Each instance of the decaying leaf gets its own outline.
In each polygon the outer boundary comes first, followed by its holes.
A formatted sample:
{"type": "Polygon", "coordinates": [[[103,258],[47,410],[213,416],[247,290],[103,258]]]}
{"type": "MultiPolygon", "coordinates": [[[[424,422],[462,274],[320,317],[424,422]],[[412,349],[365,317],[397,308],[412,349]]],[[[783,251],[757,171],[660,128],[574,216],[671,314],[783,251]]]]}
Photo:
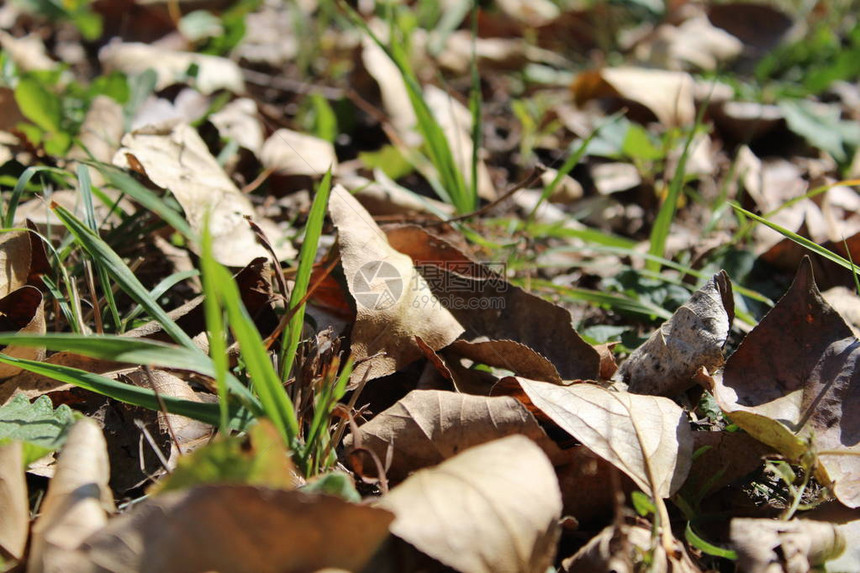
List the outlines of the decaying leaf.
{"type": "Polygon", "coordinates": [[[697,291],[643,344],[635,350],[621,366],[618,373],[633,393],[669,396],[676,395],[695,385],[694,376],[702,366],[712,372],[723,363],[722,349],[726,341],[734,316],[734,305],[730,280],[724,271],[716,275],[697,291]]]}
{"type": "Polygon", "coordinates": [[[831,523],[800,519],[788,521],[780,521],[764,519],[734,518],[731,522],[730,536],[733,545],[738,554],[738,565],[741,570],[751,573],[783,573],[805,572],[822,565],[827,561],[837,557],[844,551],[845,541],[836,525],[831,523]]]}
{"type": "Polygon", "coordinates": [[[554,365],[548,360],[527,346],[511,340],[493,340],[477,342],[471,342],[464,340],[457,340],[446,349],[447,354],[462,358],[466,358],[474,362],[508,370],[516,375],[525,377],[530,379],[561,384],[562,379],[554,365]]]}
{"type": "Polygon", "coordinates": [[[678,72],[629,67],[619,67],[585,72],[578,76],[571,88],[576,100],[580,104],[592,99],[610,97],[621,98],[639,103],[651,111],[660,122],[669,127],[689,125],[695,121],[695,109],[693,95],[694,84],[691,76],[684,72],[678,72]]]}
{"type": "Polygon", "coordinates": [[[815,453],[819,462],[817,476],[831,485],[838,499],[850,507],[860,507],[860,424],[855,414],[860,408],[860,344],[842,318],[823,299],[815,283],[809,258],[805,258],[789,291],[749,334],[738,349],[728,360],[722,378],[713,380],[713,391],[719,405],[735,422],[756,438],[795,460],[809,453],[815,453]]]}
{"type": "Polygon", "coordinates": [[[6,443],[0,442],[0,516],[0,558],[4,553],[10,555],[14,559],[20,559],[23,555],[28,536],[30,520],[27,487],[24,471],[23,445],[19,442],[12,442],[6,443]]]}
{"type": "Polygon", "coordinates": [[[391,464],[386,476],[391,480],[400,481],[413,471],[438,464],[467,449],[512,434],[524,435],[539,445],[550,458],[559,458],[560,450],[550,439],[523,405],[513,398],[504,396],[494,397],[476,396],[436,390],[415,390],[359,428],[360,441],[349,435],[345,443],[348,448],[358,443],[376,453],[380,460],[388,459],[388,449],[392,449],[391,464]]]}
{"type": "Polygon", "coordinates": [[[250,202],[225,173],[195,130],[187,124],[180,124],[168,131],[151,133],[143,131],[128,134],[122,138],[122,146],[114,158],[114,164],[123,167],[128,165],[127,154],[132,154],[144,167],[149,178],[158,185],[170,190],[183,209],[192,230],[200,231],[209,211],[209,224],[215,246],[214,255],[219,262],[228,266],[244,266],[257,257],[268,257],[267,252],[257,241],[245,217],[253,217],[267,235],[280,260],[295,257],[296,251],[272,222],[258,219],[250,202]]]}
{"type": "Polygon", "coordinates": [[[688,477],[681,492],[689,499],[700,499],[761,467],[765,456],[772,455],[774,450],[744,432],[712,431],[699,431],[693,433],[694,443],[694,452],[699,452],[694,460],[688,477]]]}
{"type": "Polygon", "coordinates": [[[100,427],[93,419],[85,418],[80,420],[72,427],[58,461],[55,474],[50,483],[41,508],[41,514],[33,525],[31,550],[28,562],[28,572],[69,570],[73,552],[86,537],[102,528],[107,521],[107,513],[113,510],[113,496],[108,486],[109,468],[106,444],[100,427]]]}
{"type": "Polygon", "coordinates": [[[201,93],[210,94],[220,89],[226,89],[236,93],[244,93],[244,80],[240,69],[236,63],[228,59],[215,56],[177,51],[163,47],[138,43],[113,42],[102,48],[99,54],[99,59],[107,71],[115,70],[130,74],[139,74],[149,69],[155,70],[157,77],[156,89],[162,89],[176,83],[189,81],[188,70],[194,64],[198,70],[194,81],[195,86],[201,93]]]}
{"type": "Polygon", "coordinates": [[[463,573],[544,573],[552,561],[559,532],[558,520],[561,512],[561,497],[553,468],[543,452],[530,439],[515,435],[472,448],[432,468],[419,471],[382,498],[378,505],[395,513],[396,518],[390,529],[393,533],[435,559],[463,573]]]}
{"type": "Polygon", "coordinates": [[[163,494],[142,503],[129,513],[113,519],[106,527],[86,539],[77,555],[78,571],[112,571],[119,573],[150,571],[173,573],[192,571],[299,573],[330,567],[355,571],[360,570],[387,536],[393,516],[383,509],[353,504],[331,496],[236,485],[210,486],[163,494]]]}
{"type": "Polygon", "coordinates": [[[417,335],[429,346],[435,350],[450,344],[464,329],[433,294],[423,277],[416,270],[410,257],[393,249],[370,215],[342,186],[336,186],[332,191],[329,208],[331,216],[338,230],[338,243],[347,284],[356,304],[357,317],[352,333],[352,353],[357,360],[384,353],[376,358],[356,364],[352,379],[373,379],[396,371],[423,355],[414,339],[417,335]]]}
{"type": "MultiPolygon", "coordinates": [[[[23,286],[0,299],[0,331],[13,332],[24,334],[45,334],[46,328],[43,300],[43,296],[39,289],[32,286],[23,286]]],[[[45,357],[45,349],[10,345],[2,348],[2,352],[8,356],[33,360],[40,360],[45,357]]],[[[12,365],[2,364],[0,368],[0,378],[11,377],[23,370],[12,365]]]]}
{"type": "Polygon", "coordinates": [[[681,487],[690,469],[693,441],[688,419],[683,409],[667,398],[612,391],[593,384],[578,384],[562,386],[518,378],[519,383],[533,404],[563,429],[591,450],[620,469],[648,494],[665,498],[671,496],[681,487]]]}

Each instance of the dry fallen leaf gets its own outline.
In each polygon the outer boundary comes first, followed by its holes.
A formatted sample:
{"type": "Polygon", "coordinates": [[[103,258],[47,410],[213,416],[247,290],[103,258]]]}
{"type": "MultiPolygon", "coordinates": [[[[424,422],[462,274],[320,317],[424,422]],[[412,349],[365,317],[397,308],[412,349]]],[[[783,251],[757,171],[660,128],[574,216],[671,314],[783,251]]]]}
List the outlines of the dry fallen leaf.
{"type": "Polygon", "coordinates": [[[559,533],[558,519],[561,513],[561,497],[553,468],[543,452],[528,438],[515,435],[469,449],[433,468],[420,470],[381,499],[378,506],[392,511],[397,516],[390,531],[424,553],[462,573],[544,573],[553,560],[559,533]]]}
{"type": "Polygon", "coordinates": [[[476,363],[509,370],[515,375],[525,377],[530,379],[561,384],[562,379],[554,365],[544,357],[527,346],[511,340],[493,340],[477,342],[471,342],[464,340],[457,340],[444,350],[447,355],[458,358],[466,358],[476,363]]]}
{"type": "Polygon", "coordinates": [[[267,251],[258,243],[244,216],[253,217],[267,235],[280,260],[293,258],[297,252],[271,221],[257,219],[250,201],[227,176],[196,131],[188,125],[181,124],[168,131],[150,133],[143,130],[128,134],[122,138],[122,147],[114,158],[114,164],[125,168],[128,164],[127,154],[133,154],[144,167],[149,178],[158,185],[169,190],[180,204],[192,229],[199,232],[202,228],[206,213],[210,212],[210,227],[214,243],[214,255],[219,262],[228,266],[244,266],[257,257],[268,257],[267,251]]]}
{"type": "Polygon", "coordinates": [[[167,493],[141,503],[130,512],[111,520],[107,526],[86,539],[77,555],[77,572],[109,570],[118,573],[152,571],[175,573],[192,571],[300,573],[331,567],[353,571],[360,570],[387,536],[393,516],[382,509],[349,503],[336,497],[246,486],[199,486],[183,491],[167,493]]]}
{"type": "MultiPolygon", "coordinates": [[[[42,292],[32,286],[24,286],[13,291],[0,299],[0,331],[37,335],[46,333],[46,327],[42,292]]],[[[32,360],[42,360],[45,355],[44,348],[24,347],[11,345],[1,348],[2,352],[8,356],[32,360]]],[[[23,369],[3,363],[0,367],[0,378],[10,377],[20,373],[23,369]]]]}
{"type": "Polygon", "coordinates": [[[730,279],[724,271],[716,275],[697,291],[643,344],[637,348],[621,366],[617,375],[628,384],[631,392],[642,394],[673,396],[682,392],[695,385],[694,376],[701,366],[713,371],[723,364],[722,348],[725,344],[734,316],[734,304],[730,279]]]}
{"type": "Polygon", "coordinates": [[[41,509],[41,513],[35,522],[32,532],[32,543],[27,566],[28,572],[69,570],[73,551],[92,533],[102,528],[107,521],[107,513],[113,510],[113,496],[108,486],[109,466],[106,444],[102,431],[96,422],[89,418],[82,418],[70,429],[65,446],[61,451],[54,476],[50,482],[41,509]]]}
{"type": "Polygon", "coordinates": [[[463,331],[462,327],[433,294],[424,279],[415,268],[411,258],[393,249],[370,215],[349,192],[339,185],[332,190],[329,208],[332,219],[338,230],[338,243],[347,284],[356,304],[357,317],[352,333],[352,352],[357,361],[381,352],[385,355],[357,364],[353,373],[353,380],[374,379],[394,372],[424,355],[414,339],[417,335],[432,349],[437,350],[451,343],[463,331]]]}
{"type": "Polygon", "coordinates": [[[286,129],[278,129],[263,143],[260,153],[260,159],[264,167],[275,170],[286,175],[306,175],[314,177],[322,176],[329,169],[335,170],[337,166],[337,159],[334,146],[328,141],[309,135],[286,129]]]}
{"type": "Polygon", "coordinates": [[[0,517],[0,558],[5,553],[9,555],[14,559],[19,559],[23,556],[27,541],[29,530],[30,516],[22,446],[21,442],[0,443],[0,517]]]}
{"type": "Polygon", "coordinates": [[[208,95],[220,89],[224,89],[237,93],[243,93],[245,89],[241,70],[236,63],[228,59],[215,56],[179,51],[164,47],[137,43],[126,43],[115,41],[103,47],[99,53],[99,59],[106,71],[119,71],[129,75],[141,74],[148,69],[153,69],[157,75],[156,89],[160,90],[176,83],[188,82],[190,78],[187,72],[192,65],[196,65],[198,70],[193,83],[200,92],[208,95]]]}
{"type": "Polygon", "coordinates": [[[794,459],[799,459],[809,452],[816,454],[819,463],[816,475],[826,483],[832,484],[837,498],[848,507],[860,507],[860,425],[855,414],[860,408],[860,344],[842,318],[823,299],[815,283],[810,260],[805,258],[789,291],[749,334],[726,364],[722,377],[713,381],[713,393],[720,407],[740,426],[756,438],[794,459]]]}
{"type": "Polygon", "coordinates": [[[621,98],[639,103],[651,111],[658,120],[667,127],[691,125],[695,120],[694,83],[691,76],[684,72],[679,72],[629,67],[619,67],[585,72],[579,75],[571,87],[578,105],[592,99],[609,97],[621,98]]]}
{"type": "Polygon", "coordinates": [[[393,481],[400,481],[413,471],[438,464],[469,448],[513,434],[523,435],[536,442],[551,459],[560,457],[560,451],[522,404],[513,398],[504,396],[494,397],[476,396],[436,390],[415,390],[359,428],[359,441],[353,436],[347,437],[345,444],[348,449],[358,443],[376,453],[380,460],[387,460],[391,448],[391,463],[386,476],[393,481]]]}
{"type": "Polygon", "coordinates": [[[749,573],[800,573],[816,569],[829,560],[837,557],[844,551],[845,541],[836,525],[831,523],[799,519],[790,521],[780,521],[764,519],[736,518],[731,521],[730,537],[733,545],[738,554],[738,568],[749,573]]]}
{"type": "Polygon", "coordinates": [[[623,471],[647,494],[663,498],[669,497],[681,487],[690,469],[693,443],[693,438],[686,412],[667,398],[612,391],[593,384],[576,384],[569,386],[561,386],[520,378],[516,379],[534,405],[559,426],[591,450],[623,471]]]}

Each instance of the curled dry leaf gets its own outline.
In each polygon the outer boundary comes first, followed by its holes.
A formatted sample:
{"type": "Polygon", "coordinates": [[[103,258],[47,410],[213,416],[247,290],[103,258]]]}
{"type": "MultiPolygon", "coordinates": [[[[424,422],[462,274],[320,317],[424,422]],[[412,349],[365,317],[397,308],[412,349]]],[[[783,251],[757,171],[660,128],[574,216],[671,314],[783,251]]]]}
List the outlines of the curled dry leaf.
{"type": "Polygon", "coordinates": [[[280,260],[295,257],[296,251],[272,222],[256,219],[251,201],[239,191],[209,151],[204,141],[192,127],[181,123],[169,131],[150,133],[143,131],[127,134],[122,140],[123,147],[114,158],[114,164],[124,168],[128,166],[127,154],[132,154],[146,170],[147,176],[157,185],[170,190],[183,209],[192,230],[201,231],[206,213],[210,212],[209,224],[214,243],[214,255],[219,262],[228,266],[243,266],[256,257],[267,257],[267,252],[257,241],[245,217],[253,217],[269,238],[280,260]]]}
{"type": "Polygon", "coordinates": [[[10,555],[14,559],[20,559],[23,555],[29,531],[29,523],[30,519],[28,497],[23,456],[23,448],[21,442],[12,442],[8,443],[0,443],[0,516],[0,558],[4,553],[10,555]]]}
{"type": "Polygon", "coordinates": [[[141,503],[131,512],[113,519],[107,526],[87,539],[78,553],[78,571],[112,571],[118,573],[149,571],[172,573],[192,571],[300,573],[330,567],[355,571],[360,570],[387,536],[393,516],[382,509],[352,504],[335,497],[247,486],[199,486],[183,491],[167,493],[141,503]]]}
{"type": "Polygon", "coordinates": [[[559,458],[561,452],[522,404],[513,398],[505,396],[494,397],[476,396],[436,390],[415,390],[359,428],[360,441],[349,435],[345,443],[348,448],[360,442],[362,447],[372,450],[382,460],[387,460],[389,447],[393,453],[387,477],[394,481],[400,481],[413,471],[438,464],[469,448],[512,434],[524,435],[537,443],[551,459],[559,458]]]}
{"type": "Polygon", "coordinates": [[[411,258],[395,250],[370,215],[346,189],[337,185],[332,191],[329,208],[332,219],[338,230],[338,243],[347,284],[356,304],[357,317],[352,333],[352,353],[357,360],[384,353],[374,359],[358,363],[353,372],[353,380],[377,378],[394,372],[422,356],[422,352],[415,341],[417,335],[431,348],[437,350],[453,342],[464,329],[432,293],[427,283],[415,268],[411,258]]]}
{"type": "Polygon", "coordinates": [[[727,363],[721,379],[713,380],[713,393],[720,407],[740,426],[756,438],[795,460],[809,453],[817,454],[818,463],[817,475],[825,483],[832,484],[836,498],[849,507],[860,507],[860,424],[855,413],[860,409],[860,343],[842,318],[823,299],[815,283],[810,260],[805,257],[788,292],[749,334],[727,363]]]}
{"type": "Polygon", "coordinates": [[[628,384],[631,393],[673,396],[695,385],[694,376],[702,366],[712,371],[723,364],[722,349],[726,341],[734,316],[734,305],[730,280],[725,272],[721,271],[696,292],[643,344],[635,350],[619,369],[619,376],[628,384]]]}
{"type": "Polygon", "coordinates": [[[382,498],[378,505],[395,513],[396,518],[391,527],[392,533],[416,547],[420,551],[463,573],[544,573],[553,560],[559,532],[558,520],[561,513],[561,498],[553,467],[539,447],[523,436],[515,435],[472,448],[432,468],[419,471],[382,498]]]}
{"type": "Polygon", "coordinates": [[[533,404],[554,422],[599,456],[613,464],[632,479],[645,492],[656,497],[666,498],[678,491],[688,474],[691,463],[693,440],[687,416],[681,408],[667,398],[612,391],[593,384],[576,384],[569,386],[560,386],[517,377],[518,382],[533,404]]]}
{"type": "Polygon", "coordinates": [[[730,535],[734,547],[738,554],[738,566],[742,570],[750,573],[805,572],[820,566],[843,553],[845,546],[845,540],[835,524],[809,520],[780,521],[764,519],[735,518],[731,520],[730,535]]]}
{"type": "Polygon", "coordinates": [[[41,514],[33,525],[31,553],[28,562],[28,572],[70,570],[72,553],[86,537],[102,528],[107,521],[107,512],[113,510],[113,496],[108,486],[109,466],[106,443],[101,429],[96,422],[87,417],[76,422],[69,432],[66,443],[60,454],[54,477],[50,482],[41,509],[41,514]]]}
{"type": "Polygon", "coordinates": [[[658,120],[667,127],[690,125],[695,121],[694,84],[692,77],[684,72],[678,72],[629,67],[619,67],[585,72],[579,75],[571,87],[577,103],[581,104],[589,100],[608,97],[621,98],[639,103],[651,111],[658,120]]]}
{"type": "Polygon", "coordinates": [[[148,69],[153,69],[157,75],[156,89],[161,90],[175,83],[186,82],[190,79],[187,72],[193,64],[198,68],[194,84],[200,92],[207,95],[223,88],[238,94],[244,92],[244,82],[241,70],[236,63],[228,59],[215,56],[178,51],[163,47],[138,43],[113,42],[102,48],[99,53],[99,59],[106,71],[119,71],[129,75],[141,74],[148,69]]]}
{"type": "Polygon", "coordinates": [[[464,340],[457,340],[446,349],[446,353],[455,357],[466,358],[474,362],[508,370],[516,375],[525,377],[530,379],[561,384],[562,380],[555,366],[548,360],[527,346],[511,340],[494,340],[478,342],[471,342],[464,340]]]}

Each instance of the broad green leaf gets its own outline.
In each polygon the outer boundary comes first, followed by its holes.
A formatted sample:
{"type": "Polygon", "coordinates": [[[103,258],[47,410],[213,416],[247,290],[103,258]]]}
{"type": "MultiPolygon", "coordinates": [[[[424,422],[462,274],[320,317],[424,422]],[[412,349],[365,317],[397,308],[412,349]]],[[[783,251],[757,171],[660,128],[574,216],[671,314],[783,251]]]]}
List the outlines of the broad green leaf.
{"type": "Polygon", "coordinates": [[[0,406],[0,445],[16,440],[23,442],[24,466],[61,447],[65,440],[68,430],[77,418],[75,414],[66,404],[54,409],[50,398],[42,396],[31,403],[24,395],[15,395],[7,404],[0,406]]]}
{"type": "Polygon", "coordinates": [[[60,99],[57,95],[52,93],[39,81],[30,77],[21,77],[14,93],[15,99],[22,113],[32,122],[44,130],[50,132],[59,132],[61,128],[62,112],[62,107],[60,99]]]}

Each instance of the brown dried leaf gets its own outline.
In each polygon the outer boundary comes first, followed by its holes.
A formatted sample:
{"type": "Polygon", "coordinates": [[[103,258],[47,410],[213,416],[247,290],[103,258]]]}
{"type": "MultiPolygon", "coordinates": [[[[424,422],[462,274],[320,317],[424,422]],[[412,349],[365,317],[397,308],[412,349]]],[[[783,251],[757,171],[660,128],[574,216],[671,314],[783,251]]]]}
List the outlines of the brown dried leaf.
{"type": "Polygon", "coordinates": [[[666,398],[612,391],[593,384],[575,384],[571,386],[561,386],[520,378],[516,378],[534,405],[542,411],[559,426],[591,450],[623,471],[646,493],[665,498],[675,493],[683,483],[690,469],[693,439],[686,413],[672,401],[666,398]]]}
{"type": "Polygon", "coordinates": [[[390,531],[429,556],[463,573],[502,573],[511,572],[544,573],[554,557],[559,531],[558,520],[561,513],[561,497],[553,468],[543,452],[530,439],[515,435],[472,448],[432,468],[419,471],[381,499],[378,505],[394,512],[396,517],[390,531]]]}
{"type": "Polygon", "coordinates": [[[712,371],[723,364],[722,349],[726,341],[734,316],[734,305],[730,280],[725,272],[721,271],[690,297],[646,342],[636,349],[621,366],[619,374],[623,381],[627,383],[631,392],[642,394],[673,396],[695,385],[694,376],[702,366],[712,371]]]}
{"type": "MultiPolygon", "coordinates": [[[[24,334],[45,334],[46,328],[43,300],[43,295],[38,289],[32,286],[24,286],[11,292],[0,300],[0,331],[13,332],[24,334]]],[[[11,357],[33,360],[42,360],[45,355],[44,348],[24,347],[10,345],[1,349],[3,353],[11,357]]],[[[23,369],[3,363],[0,367],[0,378],[10,377],[20,373],[23,369]]]]}
{"type": "Polygon", "coordinates": [[[14,290],[27,284],[31,263],[31,242],[30,233],[25,231],[13,231],[0,234],[0,274],[0,296],[5,296],[14,290]]]}
{"type": "Polygon", "coordinates": [[[4,553],[10,555],[14,559],[20,559],[23,555],[28,536],[30,518],[27,487],[24,470],[22,445],[19,441],[0,444],[0,516],[0,558],[4,553]]]}
{"type": "Polygon", "coordinates": [[[88,418],[83,418],[75,423],[70,430],[64,447],[60,454],[54,477],[50,482],[39,516],[33,526],[31,551],[28,563],[28,571],[60,571],[69,570],[71,554],[90,534],[102,528],[107,521],[107,512],[113,511],[113,497],[108,485],[109,465],[105,440],[101,429],[96,422],[88,418]]]}
{"type": "Polygon", "coordinates": [[[498,368],[506,369],[517,375],[536,380],[562,384],[562,379],[554,365],[544,357],[527,346],[511,340],[494,340],[478,342],[471,342],[464,340],[457,340],[446,349],[446,353],[469,359],[475,362],[498,368]]]}
{"type": "Polygon", "coordinates": [[[619,67],[585,72],[579,75],[571,87],[578,105],[595,98],[621,98],[638,103],[650,110],[659,121],[668,127],[689,125],[695,121],[694,83],[690,75],[684,72],[678,72],[629,67],[619,67]]]}
{"type": "Polygon", "coordinates": [[[728,360],[721,380],[713,380],[713,391],[719,405],[739,425],[756,438],[796,460],[811,450],[818,455],[818,477],[833,486],[837,499],[850,507],[860,507],[860,422],[855,414],[860,408],[860,344],[842,318],[823,299],[815,283],[810,260],[805,258],[789,291],[749,334],[738,349],[728,360]]]}
{"type": "Polygon", "coordinates": [[[154,571],[169,573],[193,571],[298,573],[332,567],[353,571],[360,570],[387,536],[393,516],[382,509],[352,504],[335,497],[247,486],[199,486],[185,491],[167,493],[141,503],[131,512],[114,519],[103,529],[86,539],[78,555],[80,565],[77,571],[103,571],[123,572],[154,571]]]}
{"type": "MultiPolygon", "coordinates": [[[[359,428],[361,447],[372,450],[382,460],[387,460],[389,447],[393,453],[387,475],[388,479],[402,481],[410,472],[438,464],[467,449],[512,434],[524,435],[537,443],[550,458],[558,458],[561,452],[522,404],[513,398],[504,396],[496,397],[474,396],[438,390],[415,390],[359,428]]],[[[358,441],[349,435],[345,441],[347,448],[351,447],[358,441]]]]}
{"type": "MultiPolygon", "coordinates": [[[[159,186],[170,190],[183,209],[190,226],[196,231],[201,231],[206,213],[210,212],[209,224],[214,243],[214,255],[219,262],[228,266],[244,266],[257,257],[268,257],[267,252],[257,241],[244,216],[255,217],[253,206],[226,174],[209,151],[203,140],[191,126],[180,124],[168,131],[151,133],[143,131],[128,134],[122,138],[123,148],[118,151],[113,160],[114,164],[123,167],[129,166],[126,154],[131,153],[144,167],[149,178],[159,186]]],[[[255,220],[272,242],[275,252],[281,260],[295,257],[296,251],[270,220],[255,220]]]]}
{"type": "Polygon", "coordinates": [[[745,432],[716,432],[698,431],[693,433],[695,452],[699,452],[701,448],[708,448],[696,457],[681,493],[689,493],[688,499],[702,498],[750,473],[763,465],[763,457],[774,453],[772,448],[758,441],[745,432]]]}
{"type": "Polygon", "coordinates": [[[342,186],[336,186],[332,192],[329,208],[332,219],[338,229],[338,239],[343,267],[349,289],[356,302],[357,317],[352,334],[352,353],[357,360],[383,352],[383,356],[357,364],[353,374],[354,379],[374,379],[394,372],[422,356],[422,352],[415,341],[417,335],[434,351],[448,345],[463,331],[462,327],[433,294],[424,279],[415,268],[411,258],[393,249],[380,229],[366,210],[342,186]]]}
{"type": "Polygon", "coordinates": [[[837,557],[845,550],[845,540],[837,526],[831,523],[799,519],[786,522],[766,519],[735,518],[731,520],[730,536],[735,549],[738,554],[738,568],[746,572],[753,573],[804,572],[822,565],[827,561],[837,557]]]}

